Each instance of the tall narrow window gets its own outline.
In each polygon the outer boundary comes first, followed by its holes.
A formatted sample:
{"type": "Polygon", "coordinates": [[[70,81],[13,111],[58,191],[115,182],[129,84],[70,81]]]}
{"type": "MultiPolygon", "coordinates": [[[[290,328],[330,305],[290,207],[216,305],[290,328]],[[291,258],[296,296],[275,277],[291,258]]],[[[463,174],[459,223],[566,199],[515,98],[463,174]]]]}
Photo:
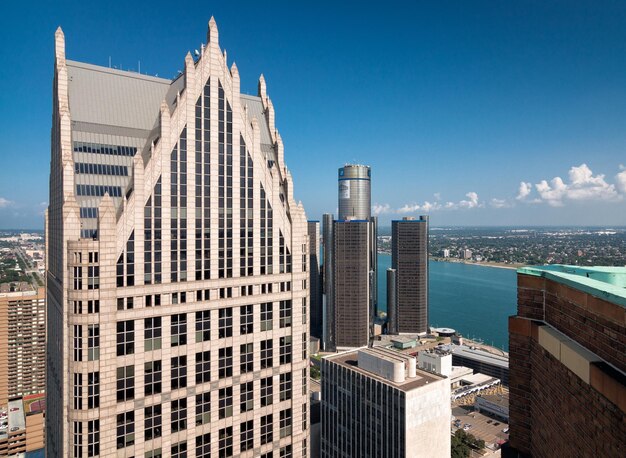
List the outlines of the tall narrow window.
{"type": "Polygon", "coordinates": [[[162,392],[162,365],[161,361],[151,361],[144,364],[144,385],[145,395],[148,396],[153,394],[157,394],[162,392]]]}
{"type": "Polygon", "coordinates": [[[95,361],[99,359],[99,345],[100,341],[99,328],[99,324],[89,324],[88,327],[88,361],[95,361]]]}
{"type": "Polygon", "coordinates": [[[149,351],[161,349],[162,323],[161,317],[155,317],[153,318],[146,318],[144,321],[144,347],[145,351],[149,351]]]}
{"type": "Polygon", "coordinates": [[[251,334],[253,331],[253,305],[240,306],[240,335],[251,334]]]}
{"type": "Polygon", "coordinates": [[[185,398],[172,401],[171,406],[171,431],[174,432],[185,430],[187,426],[187,399],[185,398]]]}
{"type": "Polygon", "coordinates": [[[247,150],[243,136],[240,136],[240,155],[239,159],[240,169],[240,276],[253,275],[253,173],[253,165],[252,160],[247,150]]]}
{"type": "Polygon", "coordinates": [[[195,271],[195,280],[210,279],[210,230],[211,226],[210,213],[210,120],[210,78],[204,87],[202,95],[198,99],[195,106],[195,208],[195,223],[196,228],[195,239],[195,255],[196,260],[195,271]]]}
{"type": "Polygon", "coordinates": [[[134,399],[134,366],[130,365],[132,366],[120,367],[117,368],[117,401],[122,402],[134,399]]]}
{"type": "Polygon", "coordinates": [[[220,82],[218,82],[219,86],[218,93],[218,205],[218,227],[219,231],[218,248],[218,278],[229,278],[233,276],[232,268],[233,258],[233,217],[232,213],[233,203],[233,161],[232,120],[232,110],[225,96],[225,92],[220,82]]]}
{"type": "Polygon", "coordinates": [[[181,134],[178,142],[173,149],[170,156],[171,178],[171,239],[170,243],[171,247],[171,282],[187,281],[187,139],[186,128],[184,128],[181,134]]]}
{"type": "Polygon", "coordinates": [[[117,322],[116,326],[117,332],[117,356],[122,356],[132,354],[134,353],[134,320],[129,320],[127,321],[123,321],[117,322]]]}
{"type": "Polygon", "coordinates": [[[186,345],[187,341],[187,323],[186,319],[187,315],[183,313],[184,314],[177,314],[171,316],[171,346],[173,347],[181,345],[186,345]]]}
{"type": "Polygon", "coordinates": [[[99,396],[100,392],[99,387],[99,372],[89,372],[88,375],[88,409],[99,408],[99,396]]]}

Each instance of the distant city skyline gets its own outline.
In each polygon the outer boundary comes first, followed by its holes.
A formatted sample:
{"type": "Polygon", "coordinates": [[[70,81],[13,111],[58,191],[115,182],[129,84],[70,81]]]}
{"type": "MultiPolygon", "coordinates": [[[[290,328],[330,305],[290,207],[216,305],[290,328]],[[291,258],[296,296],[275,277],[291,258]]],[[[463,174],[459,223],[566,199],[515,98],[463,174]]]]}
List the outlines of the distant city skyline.
{"type": "Polygon", "coordinates": [[[43,228],[43,211],[47,205],[51,116],[50,96],[54,57],[51,38],[60,24],[69,39],[68,58],[105,66],[110,65],[172,79],[184,67],[183,54],[200,48],[199,33],[213,14],[222,26],[225,39],[242,75],[242,92],[256,93],[257,75],[264,73],[278,113],[276,124],[290,153],[289,165],[296,184],[293,197],[303,202],[309,219],[321,219],[323,212],[336,212],[335,171],[346,162],[357,162],[372,166],[372,210],[383,228],[402,216],[430,214],[432,227],[451,225],[626,225],[626,71],[624,55],[626,5],[621,3],[573,2],[495,4],[486,2],[443,2],[433,5],[336,4],[325,1],[285,8],[285,4],[232,6],[194,2],[182,8],[161,8],[153,2],[135,6],[142,11],[141,21],[121,2],[90,4],[89,14],[67,3],[9,4],[1,21],[5,45],[2,54],[6,70],[0,77],[4,87],[0,102],[0,229],[43,228]]]}

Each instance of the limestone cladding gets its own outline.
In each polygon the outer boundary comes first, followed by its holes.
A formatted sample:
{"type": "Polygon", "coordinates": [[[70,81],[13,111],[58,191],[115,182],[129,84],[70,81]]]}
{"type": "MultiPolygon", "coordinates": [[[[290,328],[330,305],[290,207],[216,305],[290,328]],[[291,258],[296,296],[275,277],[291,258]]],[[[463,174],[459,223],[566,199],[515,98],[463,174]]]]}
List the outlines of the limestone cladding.
{"type": "Polygon", "coordinates": [[[274,125],[274,110],[261,75],[258,96],[250,100],[262,108],[259,120],[240,92],[237,65],[228,68],[226,53],[220,50],[215,20],[209,22],[207,44],[195,62],[190,53],[185,58],[183,87],[154,114],[158,131],[134,157],[132,179],[119,208],[107,194],[98,206],[97,238],[80,239],[81,221],[74,193],[71,137],[67,74],[63,31],[57,30],[50,204],[46,221],[48,256],[57,261],[48,264],[49,356],[47,431],[49,456],[86,456],[94,451],[93,423],[97,421],[99,456],[170,456],[182,446],[192,456],[256,456],[270,451],[290,453],[293,457],[308,456],[308,283],[307,263],[309,246],[304,206],[294,200],[292,178],[285,164],[282,140],[274,125]],[[250,157],[253,177],[249,189],[253,208],[242,208],[240,197],[240,152],[250,157]],[[201,115],[206,130],[201,142],[196,136],[198,117],[197,102],[206,95],[206,113],[201,115]],[[150,392],[151,362],[159,362],[161,385],[150,392]],[[252,344],[252,371],[242,369],[247,344],[252,344]],[[260,386],[272,380],[273,400],[262,399],[260,386]],[[208,416],[199,415],[203,406],[198,397],[206,392],[211,402],[208,416]],[[247,382],[252,385],[252,408],[243,406],[247,382]],[[244,425],[253,421],[252,442],[244,440],[244,425]],[[186,141],[186,190],[183,184],[181,163],[186,141]],[[243,269],[248,247],[253,256],[251,272],[243,269]],[[206,152],[211,157],[198,170],[196,160],[206,152]],[[271,438],[261,423],[272,415],[271,438]],[[252,332],[247,328],[247,305],[252,307],[252,332]],[[160,182],[160,207],[155,212],[156,190],[160,182]],[[208,273],[197,277],[198,261],[208,273]],[[252,220],[252,233],[240,224],[252,220]],[[272,303],[272,317],[267,317],[267,304],[272,303]],[[182,429],[175,426],[182,417],[185,421],[182,429]],[[149,417],[155,405],[161,412],[149,417]],[[184,314],[186,330],[179,326],[184,314]],[[154,231],[157,212],[160,227],[154,231]],[[98,400],[93,399],[97,384],[98,400]]]}

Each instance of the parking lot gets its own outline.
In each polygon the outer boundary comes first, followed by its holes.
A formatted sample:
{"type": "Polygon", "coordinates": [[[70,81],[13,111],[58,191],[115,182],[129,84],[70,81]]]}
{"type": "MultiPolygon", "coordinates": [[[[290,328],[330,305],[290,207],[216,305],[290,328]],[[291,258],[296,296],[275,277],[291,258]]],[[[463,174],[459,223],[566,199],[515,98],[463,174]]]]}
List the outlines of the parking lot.
{"type": "MultiPolygon", "coordinates": [[[[460,407],[452,407],[452,414],[456,419],[460,420],[460,426],[461,430],[467,424],[472,425],[465,431],[475,436],[476,438],[484,440],[487,447],[494,449],[494,444],[497,444],[499,441],[508,440],[508,434],[502,431],[506,429],[508,432],[508,424],[483,414],[479,412],[475,412],[472,407],[460,407]]],[[[454,425],[454,420],[451,420],[451,429],[453,433],[457,429],[454,425]]]]}

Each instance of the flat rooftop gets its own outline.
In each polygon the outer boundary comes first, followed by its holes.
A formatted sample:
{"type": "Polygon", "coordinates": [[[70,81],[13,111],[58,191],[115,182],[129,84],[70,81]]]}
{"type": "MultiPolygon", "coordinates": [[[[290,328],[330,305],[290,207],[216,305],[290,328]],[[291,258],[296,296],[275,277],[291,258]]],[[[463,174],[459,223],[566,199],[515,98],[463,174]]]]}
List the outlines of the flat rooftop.
{"type": "Polygon", "coordinates": [[[492,394],[478,395],[478,396],[491,403],[502,406],[508,408],[509,404],[509,395],[508,391],[501,394],[492,394]]]}
{"type": "Polygon", "coordinates": [[[451,351],[453,355],[455,355],[488,364],[503,368],[504,369],[508,369],[509,365],[509,361],[507,357],[501,356],[479,349],[473,349],[467,346],[452,345],[441,346],[451,351]]]}
{"type": "MultiPolygon", "coordinates": [[[[336,355],[326,357],[325,359],[332,362],[343,366],[358,373],[362,374],[400,390],[407,392],[421,387],[431,383],[443,380],[445,377],[424,371],[418,368],[416,370],[416,377],[412,378],[407,377],[404,382],[398,383],[379,375],[364,369],[358,366],[358,350],[341,353],[336,355]]],[[[407,356],[398,352],[398,357],[407,356]]],[[[367,349],[376,351],[379,349],[367,349]]],[[[393,350],[386,350],[392,353],[393,350]]]]}
{"type": "Polygon", "coordinates": [[[556,282],[561,283],[616,304],[626,307],[626,267],[585,267],[566,265],[548,265],[544,266],[539,266],[523,267],[517,270],[517,274],[523,274],[546,278],[556,282]]]}

